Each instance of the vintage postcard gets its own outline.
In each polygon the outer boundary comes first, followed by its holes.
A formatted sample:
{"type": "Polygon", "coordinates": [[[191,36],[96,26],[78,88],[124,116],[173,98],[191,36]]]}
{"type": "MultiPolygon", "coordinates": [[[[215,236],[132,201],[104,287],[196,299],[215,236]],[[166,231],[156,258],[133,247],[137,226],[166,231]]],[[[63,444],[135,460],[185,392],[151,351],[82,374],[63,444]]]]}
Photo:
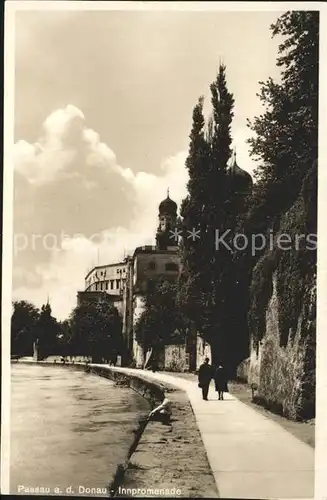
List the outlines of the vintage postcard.
{"type": "Polygon", "coordinates": [[[7,1],[5,6],[4,199],[3,232],[1,494],[30,496],[276,499],[326,499],[327,402],[326,338],[326,173],[326,5],[322,2],[165,2],[7,1]]]}

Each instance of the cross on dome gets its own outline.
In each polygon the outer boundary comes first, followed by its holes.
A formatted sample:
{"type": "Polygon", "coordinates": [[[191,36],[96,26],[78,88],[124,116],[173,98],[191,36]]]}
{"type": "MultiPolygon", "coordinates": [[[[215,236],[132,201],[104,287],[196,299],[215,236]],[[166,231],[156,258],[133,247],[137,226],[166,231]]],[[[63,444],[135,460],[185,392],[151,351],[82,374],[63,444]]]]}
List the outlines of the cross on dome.
{"type": "Polygon", "coordinates": [[[169,215],[176,216],[177,210],[177,204],[170,198],[169,194],[169,187],[167,190],[167,198],[160,203],[159,208],[159,214],[164,215],[169,215]]]}

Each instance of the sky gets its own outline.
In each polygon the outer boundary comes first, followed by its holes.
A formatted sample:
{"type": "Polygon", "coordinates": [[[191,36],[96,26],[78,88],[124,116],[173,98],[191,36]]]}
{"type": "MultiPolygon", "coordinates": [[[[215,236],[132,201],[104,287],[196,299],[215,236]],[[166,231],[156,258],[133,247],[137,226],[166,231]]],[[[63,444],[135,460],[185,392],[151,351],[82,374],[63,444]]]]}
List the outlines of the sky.
{"type": "Polygon", "coordinates": [[[49,298],[54,315],[59,319],[65,319],[76,304],[77,291],[84,289],[84,278],[90,267],[120,260],[137,246],[153,243],[158,222],[158,206],[170,187],[170,195],[179,205],[186,193],[187,173],[185,166],[193,108],[200,96],[205,96],[205,113],[210,111],[210,84],[215,78],[221,60],[226,66],[227,84],[235,99],[232,133],[239,166],[252,173],[257,164],[250,157],[246,140],[251,134],[245,122],[263,112],[257,94],[260,88],[259,82],[279,75],[276,62],[278,39],[272,39],[269,27],[281,13],[271,12],[63,11],[17,11],[15,23],[15,96],[13,300],[29,300],[39,307],[49,298]]]}

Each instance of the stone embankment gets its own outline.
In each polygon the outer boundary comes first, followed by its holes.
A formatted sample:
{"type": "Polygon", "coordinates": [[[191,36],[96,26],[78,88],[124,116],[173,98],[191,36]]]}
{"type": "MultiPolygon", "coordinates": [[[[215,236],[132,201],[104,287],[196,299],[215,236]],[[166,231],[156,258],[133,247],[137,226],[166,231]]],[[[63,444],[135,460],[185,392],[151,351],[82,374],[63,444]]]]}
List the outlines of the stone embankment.
{"type": "MultiPolygon", "coordinates": [[[[105,365],[90,364],[86,367],[85,363],[66,363],[67,368],[85,370],[114,381],[118,385],[131,388],[148,400],[152,408],[161,402],[166,395],[172,403],[173,413],[170,425],[164,425],[160,422],[141,420],[128,454],[125,463],[118,465],[116,475],[109,488],[111,496],[120,497],[151,497],[218,498],[219,495],[191,404],[185,391],[181,390],[165,382],[153,381],[141,373],[123,373],[105,365]]],[[[60,363],[43,361],[37,363],[53,366],[64,366],[60,363]]]]}
{"type": "Polygon", "coordinates": [[[140,421],[140,427],[135,436],[135,441],[132,446],[126,464],[121,464],[117,472],[116,480],[112,486],[116,496],[125,497],[137,496],[141,497],[148,496],[158,497],[163,496],[194,498],[199,497],[208,497],[215,498],[219,497],[215,482],[191,405],[185,392],[165,383],[149,380],[142,374],[130,374],[118,372],[107,366],[99,365],[90,365],[90,371],[113,380],[118,384],[130,387],[148,400],[154,406],[160,403],[166,395],[172,403],[173,413],[171,425],[164,425],[160,422],[150,421],[145,425],[140,421]]]}

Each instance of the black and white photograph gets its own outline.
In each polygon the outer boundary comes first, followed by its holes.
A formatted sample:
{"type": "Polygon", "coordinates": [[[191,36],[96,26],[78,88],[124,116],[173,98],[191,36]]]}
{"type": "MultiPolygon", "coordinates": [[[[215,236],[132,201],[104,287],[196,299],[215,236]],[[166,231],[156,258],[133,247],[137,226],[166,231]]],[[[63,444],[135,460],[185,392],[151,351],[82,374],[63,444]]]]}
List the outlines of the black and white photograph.
{"type": "Polygon", "coordinates": [[[111,497],[277,499],[327,499],[324,487],[327,434],[324,428],[323,394],[327,391],[325,332],[327,241],[323,234],[327,180],[324,170],[325,113],[326,7],[322,2],[154,2],[7,1],[5,7],[4,161],[3,182],[2,381],[1,492],[5,495],[105,498],[111,497]]]}

